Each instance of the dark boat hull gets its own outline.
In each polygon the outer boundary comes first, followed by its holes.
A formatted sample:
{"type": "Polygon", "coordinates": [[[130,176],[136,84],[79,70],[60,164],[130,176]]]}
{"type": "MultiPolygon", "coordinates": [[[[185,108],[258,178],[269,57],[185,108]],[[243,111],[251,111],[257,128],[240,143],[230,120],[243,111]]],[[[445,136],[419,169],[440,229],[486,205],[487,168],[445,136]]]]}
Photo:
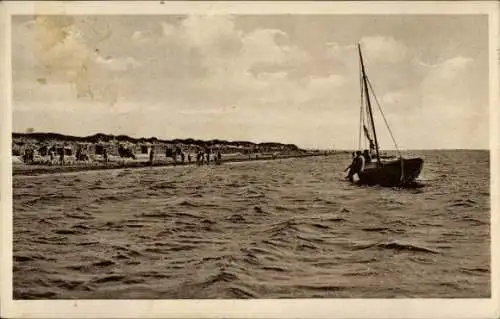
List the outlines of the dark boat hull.
{"type": "Polygon", "coordinates": [[[359,175],[359,184],[373,186],[377,185],[389,187],[395,187],[407,185],[415,182],[415,180],[419,175],[423,167],[423,160],[420,158],[413,158],[409,159],[399,159],[387,162],[383,162],[377,167],[376,163],[369,164],[359,175]]]}

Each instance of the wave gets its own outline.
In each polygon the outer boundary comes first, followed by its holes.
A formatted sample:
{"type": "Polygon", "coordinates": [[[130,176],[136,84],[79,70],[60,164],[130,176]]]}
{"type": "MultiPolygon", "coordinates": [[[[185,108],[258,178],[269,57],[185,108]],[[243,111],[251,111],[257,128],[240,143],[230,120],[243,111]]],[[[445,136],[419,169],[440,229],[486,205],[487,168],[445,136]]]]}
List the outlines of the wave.
{"type": "Polygon", "coordinates": [[[347,287],[333,285],[323,284],[317,284],[311,285],[313,284],[308,284],[306,285],[303,284],[299,285],[295,285],[294,288],[296,289],[313,291],[330,292],[336,292],[345,290],[347,287]]]}
{"type": "Polygon", "coordinates": [[[177,188],[177,184],[175,182],[171,181],[164,181],[162,182],[156,182],[149,186],[149,189],[154,190],[172,189],[176,189],[177,188]]]}
{"type": "Polygon", "coordinates": [[[248,288],[242,287],[244,286],[238,286],[234,285],[225,289],[230,293],[230,297],[234,298],[243,299],[258,298],[258,294],[248,288]]]}
{"type": "Polygon", "coordinates": [[[77,219],[86,220],[97,219],[89,213],[85,212],[81,213],[83,214],[66,213],[64,214],[66,218],[67,217],[77,219]]]}
{"type": "Polygon", "coordinates": [[[439,252],[425,247],[419,246],[412,244],[403,244],[395,242],[391,242],[393,243],[383,243],[377,244],[377,246],[385,249],[389,249],[399,251],[423,252],[424,253],[439,254],[439,252]]]}
{"type": "Polygon", "coordinates": [[[270,226],[260,231],[260,233],[263,233],[270,238],[281,237],[293,238],[294,234],[300,233],[298,226],[295,222],[290,220],[291,221],[280,222],[273,224],[270,226]]]}
{"type": "Polygon", "coordinates": [[[36,300],[53,299],[57,296],[57,293],[51,290],[49,291],[45,291],[39,288],[36,290],[14,290],[13,294],[13,298],[16,299],[36,300]]]}
{"type": "Polygon", "coordinates": [[[122,201],[127,199],[130,198],[131,194],[114,194],[112,195],[108,195],[100,197],[94,200],[94,203],[111,202],[122,201]]]}
{"type": "Polygon", "coordinates": [[[486,225],[490,224],[489,223],[485,221],[479,220],[479,219],[468,216],[466,216],[460,219],[463,221],[468,222],[475,226],[486,225]]]}
{"type": "Polygon", "coordinates": [[[259,191],[250,189],[247,189],[242,192],[239,192],[237,195],[242,198],[245,199],[254,199],[265,198],[266,196],[264,193],[259,191]]]}
{"type": "Polygon", "coordinates": [[[449,208],[460,207],[467,207],[465,208],[473,207],[477,205],[477,202],[473,200],[469,199],[459,199],[451,202],[448,206],[449,208]]]}
{"type": "Polygon", "coordinates": [[[485,267],[473,267],[467,268],[463,267],[459,269],[459,271],[464,273],[477,275],[488,274],[490,273],[490,269],[485,267]]]}
{"type": "Polygon", "coordinates": [[[313,224],[309,224],[314,227],[322,230],[328,229],[331,227],[329,226],[324,224],[316,223],[311,223],[313,224]]]}
{"type": "Polygon", "coordinates": [[[366,228],[361,228],[361,230],[368,232],[380,232],[385,233],[389,231],[390,229],[386,227],[368,227],[366,228]]]}
{"type": "Polygon", "coordinates": [[[233,223],[245,223],[246,221],[246,220],[242,215],[238,214],[234,214],[227,218],[227,220],[233,223]]]}
{"type": "Polygon", "coordinates": [[[120,282],[125,280],[127,278],[123,275],[118,275],[114,274],[116,275],[108,275],[97,278],[94,279],[89,282],[92,284],[98,284],[114,282],[120,282]]]}
{"type": "Polygon", "coordinates": [[[259,214],[267,214],[267,211],[266,211],[262,208],[259,206],[254,206],[254,212],[258,213],[259,214]]]}
{"type": "Polygon", "coordinates": [[[79,197],[72,195],[68,195],[57,193],[51,193],[53,194],[48,194],[37,197],[36,198],[23,201],[22,202],[23,205],[32,206],[36,204],[52,204],[55,202],[59,201],[74,200],[79,198],[79,197]]]}
{"type": "Polygon", "coordinates": [[[78,230],[68,229],[57,229],[53,231],[55,234],[64,235],[76,235],[83,234],[83,232],[78,230]]]}
{"type": "Polygon", "coordinates": [[[206,288],[213,285],[221,283],[230,283],[238,280],[239,279],[237,275],[233,273],[226,270],[221,270],[221,271],[214,275],[210,276],[206,279],[197,285],[203,288],[206,288]]]}
{"type": "Polygon", "coordinates": [[[47,260],[47,258],[37,254],[32,255],[28,255],[14,254],[13,259],[16,262],[29,262],[39,260],[47,260]]]}
{"type": "Polygon", "coordinates": [[[359,245],[354,247],[355,250],[363,250],[373,248],[378,248],[388,250],[392,250],[400,252],[415,252],[435,254],[439,254],[439,252],[435,250],[421,246],[413,244],[407,244],[396,242],[390,242],[388,243],[377,243],[365,245],[359,245]]]}
{"type": "Polygon", "coordinates": [[[185,207],[192,207],[196,208],[200,207],[200,205],[196,203],[192,202],[188,200],[184,200],[177,204],[177,205],[185,207]]]}

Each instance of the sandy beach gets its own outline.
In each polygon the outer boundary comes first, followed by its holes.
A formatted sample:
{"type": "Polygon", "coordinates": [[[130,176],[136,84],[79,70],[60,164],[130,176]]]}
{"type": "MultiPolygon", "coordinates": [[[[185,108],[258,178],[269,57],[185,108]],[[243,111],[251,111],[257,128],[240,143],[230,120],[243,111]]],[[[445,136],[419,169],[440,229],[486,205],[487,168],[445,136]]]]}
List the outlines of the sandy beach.
{"type": "MultiPolygon", "coordinates": [[[[32,175],[60,173],[86,171],[119,169],[128,168],[134,168],[157,167],[199,165],[194,162],[176,162],[164,158],[153,161],[153,163],[143,159],[134,160],[126,159],[122,159],[111,161],[106,164],[101,162],[88,162],[74,163],[66,165],[47,165],[25,164],[20,160],[16,160],[13,164],[13,175],[32,175]]],[[[343,154],[345,152],[296,152],[298,153],[272,155],[270,154],[265,154],[258,156],[232,156],[222,159],[218,164],[235,162],[262,161],[275,160],[289,158],[297,158],[321,156],[329,156],[343,154]]],[[[216,165],[215,161],[211,163],[202,165],[216,165]]]]}

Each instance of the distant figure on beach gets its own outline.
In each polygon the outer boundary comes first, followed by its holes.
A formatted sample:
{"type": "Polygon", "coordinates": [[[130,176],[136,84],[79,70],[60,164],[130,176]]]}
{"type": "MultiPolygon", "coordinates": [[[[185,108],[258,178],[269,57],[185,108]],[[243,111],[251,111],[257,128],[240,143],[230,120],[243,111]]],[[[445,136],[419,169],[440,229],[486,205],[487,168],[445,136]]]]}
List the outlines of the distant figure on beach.
{"type": "Polygon", "coordinates": [[[105,164],[108,164],[108,155],[107,150],[105,147],[103,150],[103,156],[105,164]]]}
{"type": "Polygon", "coordinates": [[[188,153],[188,162],[191,163],[192,162],[191,153],[188,153]]]}
{"type": "Polygon", "coordinates": [[[196,163],[199,165],[201,165],[201,161],[200,154],[201,154],[199,150],[198,149],[196,156],[196,163]]]}
{"type": "Polygon", "coordinates": [[[60,154],[60,159],[59,157],[60,163],[60,165],[64,165],[65,149],[63,148],[59,151],[61,151],[60,154]]]}
{"type": "Polygon", "coordinates": [[[151,148],[149,158],[149,162],[151,166],[153,164],[154,156],[154,150],[155,149],[151,148]]]}
{"type": "Polygon", "coordinates": [[[364,169],[365,164],[365,160],[363,156],[361,151],[356,151],[356,156],[353,160],[351,164],[348,168],[349,168],[349,172],[347,178],[350,182],[353,182],[353,176],[357,173],[359,178],[359,173],[361,173],[364,169]]]}
{"type": "Polygon", "coordinates": [[[182,152],[180,153],[181,157],[181,161],[183,164],[185,160],[185,156],[184,152],[182,152]]]}
{"type": "Polygon", "coordinates": [[[55,158],[53,149],[50,149],[49,152],[50,164],[52,165],[54,161],[55,158]]]}
{"type": "Polygon", "coordinates": [[[24,153],[24,161],[27,163],[32,163],[34,160],[34,151],[31,149],[26,149],[24,153]]]}
{"type": "Polygon", "coordinates": [[[206,164],[208,165],[210,162],[210,155],[209,151],[206,151],[205,155],[206,157],[206,164]]]}
{"type": "Polygon", "coordinates": [[[79,146],[76,151],[75,157],[76,161],[80,161],[81,159],[81,153],[82,155],[81,149],[79,146]]]}
{"type": "Polygon", "coordinates": [[[218,150],[217,155],[217,160],[220,161],[221,161],[222,157],[220,150],[218,150]]]}

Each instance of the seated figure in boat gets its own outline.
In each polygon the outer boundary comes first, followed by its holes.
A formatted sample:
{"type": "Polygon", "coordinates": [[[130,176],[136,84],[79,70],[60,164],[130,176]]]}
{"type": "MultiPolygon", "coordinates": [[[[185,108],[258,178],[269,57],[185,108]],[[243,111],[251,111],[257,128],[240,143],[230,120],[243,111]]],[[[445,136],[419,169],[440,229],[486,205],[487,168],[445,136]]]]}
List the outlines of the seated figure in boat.
{"type": "Polygon", "coordinates": [[[365,159],[363,156],[361,151],[357,151],[356,153],[356,157],[353,159],[352,163],[349,168],[349,172],[347,178],[350,182],[353,182],[353,176],[357,173],[359,178],[359,173],[363,171],[365,166],[365,159]]]}
{"type": "Polygon", "coordinates": [[[363,153],[363,156],[365,160],[365,164],[370,164],[372,161],[371,155],[369,151],[370,150],[365,149],[363,153]]]}

